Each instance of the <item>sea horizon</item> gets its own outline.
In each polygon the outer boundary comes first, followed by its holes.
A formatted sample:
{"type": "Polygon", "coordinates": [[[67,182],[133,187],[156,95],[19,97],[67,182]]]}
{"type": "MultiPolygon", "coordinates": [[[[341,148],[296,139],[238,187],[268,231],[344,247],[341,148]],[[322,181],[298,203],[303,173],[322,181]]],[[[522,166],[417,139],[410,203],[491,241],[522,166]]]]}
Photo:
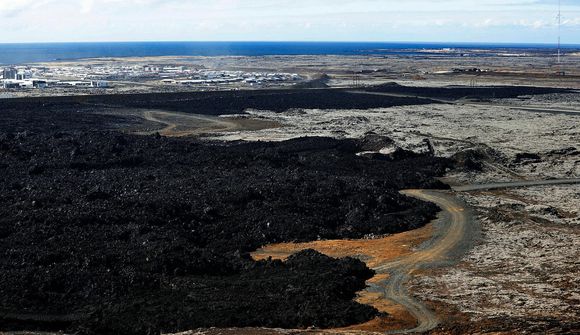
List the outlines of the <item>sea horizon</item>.
{"type": "MultiPolygon", "coordinates": [[[[558,46],[554,43],[505,43],[483,42],[391,42],[297,41],[140,41],[130,42],[59,42],[37,43],[0,43],[0,65],[17,65],[30,63],[49,62],[90,58],[123,57],[200,56],[278,56],[313,55],[418,55],[412,50],[449,48],[454,49],[472,49],[483,48],[491,50],[556,50],[558,46]]],[[[562,44],[562,49],[580,49],[580,44],[562,44]]]]}

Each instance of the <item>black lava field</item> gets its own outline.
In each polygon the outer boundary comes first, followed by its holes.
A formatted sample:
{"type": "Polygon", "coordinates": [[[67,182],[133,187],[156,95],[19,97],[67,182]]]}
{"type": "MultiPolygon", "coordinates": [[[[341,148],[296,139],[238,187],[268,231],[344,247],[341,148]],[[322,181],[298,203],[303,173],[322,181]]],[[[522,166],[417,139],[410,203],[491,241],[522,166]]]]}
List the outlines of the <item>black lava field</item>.
{"type": "MultiPolygon", "coordinates": [[[[280,143],[205,143],[197,140],[131,135],[112,130],[133,121],[127,117],[97,114],[98,108],[70,102],[59,108],[58,99],[33,100],[33,109],[25,102],[0,103],[0,205],[0,330],[59,330],[88,334],[155,334],[207,327],[254,326],[294,328],[314,326],[328,328],[361,323],[378,315],[376,309],[353,302],[356,292],[365,288],[365,281],[374,275],[362,262],[352,259],[333,259],[309,250],[295,255],[287,261],[252,261],[249,253],[269,243],[323,239],[354,238],[400,232],[423,226],[437,214],[437,207],[398,194],[400,189],[446,187],[434,179],[452,165],[448,160],[400,151],[396,156],[359,157],[355,153],[376,149],[389,140],[373,134],[362,140],[337,140],[325,138],[303,138],[280,143]]],[[[187,107],[165,102],[172,109],[187,107]]],[[[304,101],[315,98],[306,93],[304,101]]],[[[384,104],[392,100],[380,96],[384,104]]]]}
{"type": "Polygon", "coordinates": [[[80,96],[7,99],[0,100],[0,110],[12,110],[31,111],[53,109],[61,110],[66,108],[85,109],[89,106],[101,106],[131,108],[161,109],[170,111],[210,115],[227,115],[244,113],[246,109],[268,110],[280,112],[295,108],[314,109],[363,109],[409,105],[415,105],[433,103],[429,100],[410,97],[389,97],[352,94],[344,90],[332,89],[288,89],[284,90],[244,91],[172,93],[80,96]]]}
{"type": "Polygon", "coordinates": [[[451,86],[447,87],[421,87],[403,86],[396,83],[389,83],[365,89],[370,92],[375,92],[395,94],[412,97],[421,97],[454,100],[458,100],[463,98],[467,98],[481,100],[498,99],[517,98],[523,96],[548,94],[557,93],[567,93],[571,90],[557,88],[522,86],[502,86],[470,87],[460,86],[455,87],[451,86]]]}

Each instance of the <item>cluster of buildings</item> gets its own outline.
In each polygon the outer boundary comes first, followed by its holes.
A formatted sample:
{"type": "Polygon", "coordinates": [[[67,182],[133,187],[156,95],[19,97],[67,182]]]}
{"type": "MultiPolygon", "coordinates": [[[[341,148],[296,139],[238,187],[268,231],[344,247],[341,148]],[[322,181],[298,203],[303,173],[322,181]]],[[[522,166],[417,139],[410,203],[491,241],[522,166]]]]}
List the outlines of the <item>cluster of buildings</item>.
{"type": "Polygon", "coordinates": [[[104,62],[100,63],[70,64],[72,65],[59,64],[33,67],[27,66],[3,68],[0,87],[6,89],[79,88],[108,88],[110,82],[123,85],[143,83],[155,85],[194,86],[202,88],[207,87],[240,86],[267,86],[288,84],[304,79],[297,73],[278,73],[214,70],[192,66],[164,65],[132,64],[117,62],[104,62]]]}
{"type": "Polygon", "coordinates": [[[167,78],[161,79],[162,83],[167,84],[194,86],[196,85],[207,86],[223,84],[232,84],[236,83],[249,85],[252,86],[257,85],[259,86],[272,83],[277,83],[292,82],[302,80],[301,76],[297,74],[287,73],[262,73],[254,72],[232,71],[217,71],[199,70],[191,73],[186,77],[167,78]]]}
{"type": "Polygon", "coordinates": [[[108,87],[108,82],[100,80],[62,80],[52,79],[42,75],[42,71],[36,68],[30,68],[26,67],[20,68],[9,67],[3,69],[0,85],[3,89],[42,89],[52,87],[104,88],[108,87]]]}

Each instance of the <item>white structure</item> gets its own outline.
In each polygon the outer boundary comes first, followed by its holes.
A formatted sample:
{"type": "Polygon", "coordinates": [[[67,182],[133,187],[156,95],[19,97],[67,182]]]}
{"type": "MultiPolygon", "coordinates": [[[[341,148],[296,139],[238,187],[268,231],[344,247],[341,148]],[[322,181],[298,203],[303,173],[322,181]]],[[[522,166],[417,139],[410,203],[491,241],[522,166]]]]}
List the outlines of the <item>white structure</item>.
{"type": "Polygon", "coordinates": [[[3,79],[6,80],[15,80],[18,72],[15,68],[6,68],[4,69],[3,70],[3,79]]]}
{"type": "Polygon", "coordinates": [[[98,88],[105,88],[109,87],[109,85],[107,81],[91,81],[91,87],[98,88]]]}
{"type": "Polygon", "coordinates": [[[3,88],[5,89],[26,88],[34,88],[34,82],[31,80],[22,80],[8,79],[3,81],[3,88]]]}

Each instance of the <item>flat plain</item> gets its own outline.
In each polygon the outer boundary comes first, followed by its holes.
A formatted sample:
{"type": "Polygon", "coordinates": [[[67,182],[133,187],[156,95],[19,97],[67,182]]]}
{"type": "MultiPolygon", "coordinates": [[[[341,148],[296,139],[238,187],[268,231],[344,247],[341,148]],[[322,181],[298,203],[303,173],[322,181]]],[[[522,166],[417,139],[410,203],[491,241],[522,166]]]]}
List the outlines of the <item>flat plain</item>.
{"type": "Polygon", "coordinates": [[[580,249],[580,58],[571,54],[559,65],[548,54],[533,54],[519,57],[489,56],[341,57],[337,56],[251,57],[91,60],[82,62],[172,63],[235,71],[274,71],[300,74],[305,80],[296,87],[257,87],[200,88],[164,86],[157,82],[115,85],[107,90],[5,92],[20,99],[0,99],[1,211],[2,293],[7,299],[0,304],[0,328],[9,331],[38,331],[142,333],[223,334],[362,334],[395,333],[456,334],[579,333],[580,327],[579,303],[580,249]]]}

